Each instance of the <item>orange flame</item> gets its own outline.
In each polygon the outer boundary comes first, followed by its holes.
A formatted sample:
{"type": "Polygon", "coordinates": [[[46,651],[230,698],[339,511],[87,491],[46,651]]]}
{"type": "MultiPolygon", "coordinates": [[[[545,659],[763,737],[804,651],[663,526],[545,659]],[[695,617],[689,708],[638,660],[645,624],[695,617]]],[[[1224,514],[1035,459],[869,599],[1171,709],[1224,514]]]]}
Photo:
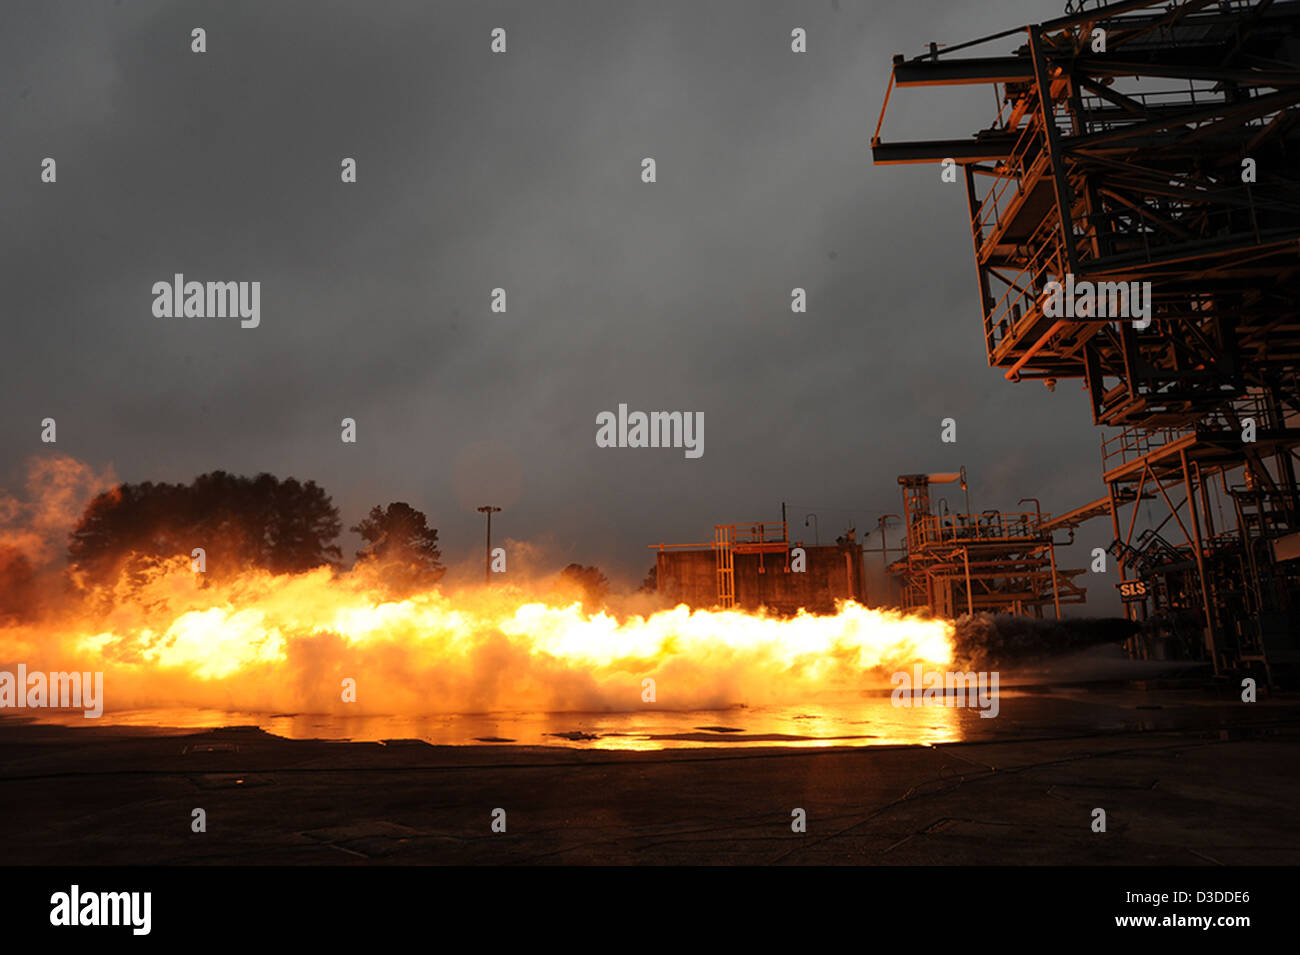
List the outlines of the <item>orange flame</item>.
{"type": "MultiPolygon", "coordinates": [[[[945,665],[952,660],[952,623],[843,604],[834,615],[783,618],[748,612],[676,609],[615,615],[516,586],[423,592],[395,601],[371,568],[338,573],[325,568],[287,576],[255,571],[223,582],[193,571],[186,556],[157,565],[133,591],[121,582],[107,611],[74,604],[63,593],[39,618],[0,623],[0,668],[24,662],[30,669],[104,671],[106,711],[163,707],[215,708],[229,711],[394,714],[585,710],[634,711],[649,703],[646,680],[654,680],[654,705],[669,709],[702,709],[737,704],[806,702],[826,692],[887,684],[887,674],[917,662],[945,665]],[[343,681],[355,680],[355,702],[344,702],[343,681]]],[[[67,515],[87,474],[74,471],[55,483],[64,506],[47,513],[67,515]]],[[[48,529],[54,518],[42,515],[41,528],[48,529]]]]}
{"type": "Polygon", "coordinates": [[[635,709],[643,705],[644,679],[654,679],[656,703],[673,708],[704,708],[729,704],[807,700],[822,691],[863,686],[873,671],[891,672],[914,662],[950,663],[952,624],[843,604],[835,615],[782,618],[747,612],[676,609],[617,618],[604,611],[586,612],[580,603],[554,606],[507,587],[445,594],[434,590],[394,602],[360,574],[334,575],[326,568],[295,575],[249,574],[227,584],[203,587],[185,559],[157,570],[136,599],[117,603],[102,621],[86,618],[0,629],[0,658],[35,659],[46,669],[104,670],[108,709],[187,705],[256,711],[391,713],[635,709]],[[343,702],[342,683],[355,679],[356,703],[343,702]]]}

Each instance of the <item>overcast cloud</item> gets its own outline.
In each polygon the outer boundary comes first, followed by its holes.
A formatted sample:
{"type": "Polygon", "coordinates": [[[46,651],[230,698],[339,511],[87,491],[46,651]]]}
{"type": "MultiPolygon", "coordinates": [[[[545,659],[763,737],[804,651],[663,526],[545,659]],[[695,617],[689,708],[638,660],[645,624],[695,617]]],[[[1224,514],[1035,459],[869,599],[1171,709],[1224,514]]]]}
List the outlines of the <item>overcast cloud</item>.
{"type": "MultiPolygon", "coordinates": [[[[822,540],[901,508],[897,474],[969,468],[973,507],[1012,510],[1027,495],[1056,512],[1102,495],[1098,441],[1079,383],[1011,385],[986,364],[962,186],[940,184],[937,166],[872,167],[869,146],[895,52],[919,53],[930,40],[955,43],[1061,13],[1057,0],[740,2],[320,3],[9,2],[0,43],[0,248],[5,296],[0,374],[0,474],[13,489],[25,458],[41,453],[39,420],[57,418],[59,450],[133,480],[186,481],[211,468],[313,479],[327,488],[351,525],[373,504],[404,499],[429,514],[452,564],[482,553],[480,504],[498,504],[500,536],[544,542],[557,563],[577,559],[633,583],[653,561],[647,543],[706,540],[714,523],[778,518],[785,499],[800,534],[806,512],[818,512],[822,540]],[[597,449],[596,415],[623,402],[633,409],[703,411],[706,453],[693,461],[677,450],[597,449]],[[262,282],[260,328],[230,320],[154,318],[150,286],[181,271],[188,279],[262,282]],[[939,420],[957,418],[958,444],[939,443],[939,420]],[[808,30],[808,54],[789,52],[792,27],[808,30]],[[808,314],[790,313],[793,286],[808,289],[808,314]],[[58,160],[57,185],[38,181],[43,157],[58,160]],[[358,183],[340,183],[342,157],[358,159],[358,183]],[[208,53],[190,53],[190,29],[207,29],[208,53]],[[507,29],[508,53],[490,53],[489,31],[507,29]],[[490,290],[507,289],[508,313],[489,312],[490,290]],[[341,418],[357,419],[358,443],[340,442],[341,418]],[[640,161],[656,159],[658,183],[640,182],[640,161]]],[[[989,124],[995,104],[990,89],[896,91],[884,137],[963,136],[989,124]]],[[[1093,583],[1094,613],[1115,609],[1111,587],[1093,583]]],[[[1109,541],[1108,522],[1095,521],[1085,543],[1109,541]]],[[[1064,563],[1085,567],[1088,553],[1076,547],[1064,563]]]]}

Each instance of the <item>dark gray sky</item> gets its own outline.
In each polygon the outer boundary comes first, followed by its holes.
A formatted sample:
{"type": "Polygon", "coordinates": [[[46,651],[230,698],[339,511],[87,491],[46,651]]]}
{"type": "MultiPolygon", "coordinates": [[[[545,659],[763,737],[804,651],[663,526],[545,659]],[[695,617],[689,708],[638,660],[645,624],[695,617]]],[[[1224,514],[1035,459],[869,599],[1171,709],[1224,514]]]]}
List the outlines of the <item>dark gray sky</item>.
{"type": "MultiPolygon", "coordinates": [[[[428,512],[452,564],[481,553],[481,503],[501,504],[500,535],[539,543],[557,563],[578,559],[631,582],[652,563],[648,542],[706,540],[714,523],[779,518],[782,499],[819,514],[822,539],[900,508],[898,473],[969,468],[974,508],[1012,509],[1029,494],[1055,512],[1102,495],[1097,431],[1078,383],[1010,385],[986,365],[962,186],[941,184],[935,166],[872,167],[869,147],[894,52],[919,53],[930,40],[954,43],[1060,13],[1058,0],[740,2],[160,3],[41,2],[8,3],[0,46],[0,253],[5,298],[0,376],[0,473],[12,489],[26,457],[40,453],[39,420],[57,418],[59,450],[131,480],[187,480],[211,468],[314,479],[330,492],[350,525],[373,504],[403,499],[428,512]],[[623,401],[633,409],[704,411],[705,455],[690,461],[678,450],[597,449],[595,415],[623,401]],[[178,272],[192,279],[262,282],[261,327],[243,330],[235,320],[154,318],[151,285],[178,272]],[[958,419],[958,444],[939,442],[941,417],[958,419]],[[790,313],[791,287],[808,289],[808,314],[790,313]],[[358,159],[359,183],[340,183],[342,157],[358,159]],[[38,181],[43,157],[57,159],[58,184],[38,181]],[[794,26],[807,29],[809,53],[789,52],[794,26]],[[507,29],[508,53],[490,53],[489,31],[507,29]],[[192,27],[207,29],[208,53],[190,53],[192,27]],[[358,443],[341,443],[339,420],[357,419],[358,443]],[[508,290],[508,313],[488,310],[494,286],[508,290]],[[658,183],[639,181],[644,156],[656,158],[658,183]]],[[[896,91],[884,138],[965,135],[989,124],[995,103],[990,89],[896,91]]],[[[1113,608],[1113,587],[1095,582],[1096,611],[1113,608]]],[[[1110,539],[1100,520],[1088,542],[1110,539]]]]}

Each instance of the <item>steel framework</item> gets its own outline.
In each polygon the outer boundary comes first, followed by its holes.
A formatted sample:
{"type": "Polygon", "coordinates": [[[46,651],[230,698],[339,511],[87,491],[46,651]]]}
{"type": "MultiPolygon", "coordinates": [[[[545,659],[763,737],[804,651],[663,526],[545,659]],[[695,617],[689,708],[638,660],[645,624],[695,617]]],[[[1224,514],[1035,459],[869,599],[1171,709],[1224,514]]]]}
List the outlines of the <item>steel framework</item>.
{"type": "Polygon", "coordinates": [[[959,474],[916,474],[899,476],[903,495],[907,545],[905,554],[887,568],[899,579],[904,611],[927,608],[940,615],[954,617],[963,612],[1008,612],[1043,617],[1044,607],[1053,606],[1059,619],[1062,604],[1084,602],[1087,593],[1072,580],[1083,570],[1061,570],[1056,563],[1056,545],[1048,514],[1035,512],[1007,513],[991,510],[979,514],[933,513],[930,485],[963,479],[959,474]]]}
{"type": "Polygon", "coordinates": [[[1076,510],[1078,519],[1110,513],[1121,581],[1137,580],[1127,612],[1150,623],[1135,652],[1174,647],[1213,663],[1216,674],[1232,668],[1300,662],[1300,505],[1294,463],[1300,440],[1300,92],[1300,2],[1258,0],[1127,0],[1112,4],[1071,3],[1062,17],[907,59],[897,55],[872,147],[876,164],[950,161],[963,169],[988,361],[1010,380],[1082,378],[1096,425],[1117,430],[1101,446],[1108,498],[1076,510]],[[879,138],[894,87],[993,83],[1000,106],[993,124],[970,139],[887,143],[879,138]],[[1089,306],[1065,316],[1053,307],[1053,291],[1086,285],[1100,293],[1089,306]],[[1010,55],[972,57],[962,51],[1015,36],[1022,41],[1010,55]],[[1134,539],[1138,511],[1150,500],[1169,515],[1134,539]],[[1149,315],[1130,307],[1149,289],[1149,315]],[[1211,519],[1227,500],[1234,519],[1211,519]]]}
{"type": "Polygon", "coordinates": [[[718,589],[718,605],[726,610],[735,607],[734,555],[738,553],[760,554],[760,572],[764,554],[781,554],[787,563],[790,544],[787,538],[787,525],[785,521],[775,522],[758,522],[715,525],[713,547],[715,554],[718,589]]]}

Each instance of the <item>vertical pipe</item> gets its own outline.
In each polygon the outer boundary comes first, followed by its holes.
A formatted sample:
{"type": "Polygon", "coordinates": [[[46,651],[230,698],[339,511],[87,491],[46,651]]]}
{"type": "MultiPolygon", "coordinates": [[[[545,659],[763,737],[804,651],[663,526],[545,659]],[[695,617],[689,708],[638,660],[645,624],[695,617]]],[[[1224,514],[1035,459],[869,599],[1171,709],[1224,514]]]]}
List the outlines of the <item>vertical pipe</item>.
{"type": "Polygon", "coordinates": [[[1200,492],[1201,501],[1207,539],[1213,540],[1215,532],[1209,497],[1198,461],[1194,464],[1197,486],[1200,492]]]}
{"type": "Polygon", "coordinates": [[[1049,540],[1049,553],[1052,578],[1052,584],[1056,619],[1061,620],[1061,613],[1057,575],[1057,565],[1055,559],[1054,540],[1049,540]]]}
{"type": "Polygon", "coordinates": [[[1063,247],[1069,271],[1077,274],[1077,251],[1075,245],[1071,195],[1054,117],[1054,105],[1051,93],[1051,79],[1047,72],[1046,60],[1042,49],[1041,32],[1039,26],[1032,26],[1027,29],[1041,111],[1039,117],[1043,124],[1043,130],[1052,165],[1053,181],[1063,247]]]}
{"type": "MultiPolygon", "coordinates": [[[[1120,540],[1120,527],[1115,487],[1112,482],[1107,482],[1114,539],[1118,546],[1120,540]]],[[[1145,658],[1144,646],[1140,647],[1137,641],[1138,637],[1131,637],[1124,643],[1131,657],[1140,654],[1145,658]]],[[[1115,556],[1121,584],[1127,579],[1127,572],[1123,556],[1124,552],[1117,547],[1118,552],[1115,556]]],[[[1122,604],[1126,620],[1133,620],[1135,616],[1131,603],[1125,600],[1122,604]]],[[[1135,509],[1140,506],[1141,499],[1140,494],[1134,504],[1135,509]]],[[[1142,608],[1145,615],[1145,600],[1142,608]]]]}
{"type": "Polygon", "coordinates": [[[1219,661],[1215,646],[1213,616],[1205,570],[1199,519],[1194,498],[1190,472],[1185,448],[1179,451],[1180,459],[1189,506],[1193,530],[1197,569],[1202,595],[1205,620],[1205,629],[1206,645],[1211,657],[1214,673],[1217,677],[1220,672],[1219,661]]]}
{"type": "Polygon", "coordinates": [[[984,323],[987,353],[991,358],[994,348],[991,308],[992,301],[987,273],[981,258],[981,251],[983,242],[982,229],[979,223],[980,203],[976,196],[974,175],[971,164],[963,165],[966,180],[968,207],[970,217],[976,270],[981,299],[981,313],[984,323]]]}
{"type": "Polygon", "coordinates": [[[973,603],[972,588],[968,552],[968,548],[963,547],[962,550],[965,569],[965,577],[968,602],[968,615],[973,615],[973,603]]]}

